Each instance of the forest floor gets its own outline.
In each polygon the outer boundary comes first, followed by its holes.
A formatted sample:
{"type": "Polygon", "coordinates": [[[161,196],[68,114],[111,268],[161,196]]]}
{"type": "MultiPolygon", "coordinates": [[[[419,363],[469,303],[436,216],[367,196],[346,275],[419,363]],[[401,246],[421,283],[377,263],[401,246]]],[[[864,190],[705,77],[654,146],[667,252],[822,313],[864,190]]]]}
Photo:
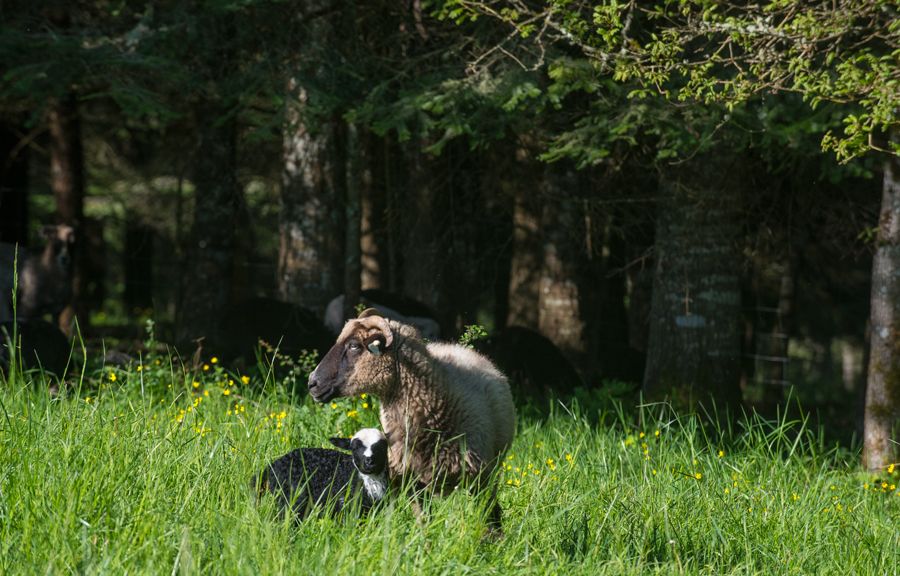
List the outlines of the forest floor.
{"type": "Polygon", "coordinates": [[[423,522],[416,521],[408,494],[394,494],[386,507],[366,520],[343,522],[314,517],[300,523],[279,520],[271,497],[255,498],[248,480],[268,462],[294,448],[325,446],[329,436],[349,436],[360,427],[377,426],[378,398],[346,398],[323,406],[293,398],[271,377],[264,382],[232,375],[212,361],[188,373],[151,354],[140,366],[92,368],[53,395],[37,372],[0,380],[0,574],[385,574],[535,573],[586,574],[693,573],[707,574],[894,573],[900,560],[900,533],[895,529],[900,511],[900,475],[892,467],[875,476],[859,470],[855,456],[823,447],[821,438],[799,421],[767,421],[754,417],[732,426],[718,427],[695,416],[675,416],[666,404],[627,409],[615,400],[561,407],[544,417],[520,416],[515,441],[499,479],[505,536],[497,542],[486,540],[480,503],[463,493],[432,501],[423,522]]]}

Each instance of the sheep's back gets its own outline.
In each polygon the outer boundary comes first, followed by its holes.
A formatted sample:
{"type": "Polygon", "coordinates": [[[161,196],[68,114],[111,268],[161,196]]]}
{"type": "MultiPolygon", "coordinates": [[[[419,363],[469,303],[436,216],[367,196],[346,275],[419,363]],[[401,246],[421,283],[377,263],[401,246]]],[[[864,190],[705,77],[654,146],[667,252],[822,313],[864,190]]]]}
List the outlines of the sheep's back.
{"type": "Polygon", "coordinates": [[[471,349],[459,345],[447,343],[429,343],[427,347],[430,355],[446,372],[447,393],[459,417],[459,432],[465,433],[467,449],[474,449],[485,462],[490,462],[507,449],[513,441],[515,429],[515,410],[507,378],[487,358],[471,349]]]}

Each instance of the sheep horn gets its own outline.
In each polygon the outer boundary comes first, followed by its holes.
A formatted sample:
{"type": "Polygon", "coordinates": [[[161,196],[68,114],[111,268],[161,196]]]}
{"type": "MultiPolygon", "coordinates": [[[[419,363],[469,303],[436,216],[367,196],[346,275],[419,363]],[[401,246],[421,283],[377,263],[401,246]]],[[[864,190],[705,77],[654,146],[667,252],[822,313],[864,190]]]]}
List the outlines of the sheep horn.
{"type": "Polygon", "coordinates": [[[364,328],[376,328],[381,330],[385,337],[385,348],[389,347],[393,341],[393,335],[387,320],[383,316],[380,311],[374,308],[368,308],[357,318],[364,328]]]}

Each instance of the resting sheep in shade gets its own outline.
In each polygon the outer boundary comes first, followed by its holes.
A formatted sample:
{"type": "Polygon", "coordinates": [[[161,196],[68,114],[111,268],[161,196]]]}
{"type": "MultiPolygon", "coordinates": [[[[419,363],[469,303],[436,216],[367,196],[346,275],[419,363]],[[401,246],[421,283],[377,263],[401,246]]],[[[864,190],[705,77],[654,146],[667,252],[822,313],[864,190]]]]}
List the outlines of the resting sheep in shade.
{"type": "MultiPolygon", "coordinates": [[[[309,377],[309,391],[317,402],[367,393],[381,398],[381,423],[390,443],[389,464],[392,478],[410,478],[418,488],[441,494],[448,493],[465,480],[474,480],[477,491],[487,488],[490,477],[513,441],[515,426],[515,410],[506,377],[485,357],[463,346],[446,343],[425,343],[414,328],[382,317],[378,310],[368,309],[359,318],[346,323],[336,343],[309,377]]],[[[501,512],[494,483],[491,489],[489,524],[500,532],[501,512]]]]}

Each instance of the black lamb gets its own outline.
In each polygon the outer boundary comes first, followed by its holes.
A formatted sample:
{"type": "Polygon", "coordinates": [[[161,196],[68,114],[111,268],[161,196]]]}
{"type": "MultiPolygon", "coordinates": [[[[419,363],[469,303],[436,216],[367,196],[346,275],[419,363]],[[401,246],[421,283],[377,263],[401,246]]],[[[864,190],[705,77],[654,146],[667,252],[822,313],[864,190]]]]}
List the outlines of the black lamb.
{"type": "Polygon", "coordinates": [[[326,449],[306,448],[294,450],[271,463],[259,474],[251,480],[251,488],[260,493],[269,492],[275,496],[282,514],[286,514],[288,509],[292,510],[297,520],[303,519],[314,506],[325,507],[335,519],[347,509],[358,507],[360,515],[366,514],[384,497],[388,486],[387,459],[388,443],[386,437],[379,429],[368,428],[359,430],[352,438],[329,438],[331,444],[351,454],[326,449]]]}

